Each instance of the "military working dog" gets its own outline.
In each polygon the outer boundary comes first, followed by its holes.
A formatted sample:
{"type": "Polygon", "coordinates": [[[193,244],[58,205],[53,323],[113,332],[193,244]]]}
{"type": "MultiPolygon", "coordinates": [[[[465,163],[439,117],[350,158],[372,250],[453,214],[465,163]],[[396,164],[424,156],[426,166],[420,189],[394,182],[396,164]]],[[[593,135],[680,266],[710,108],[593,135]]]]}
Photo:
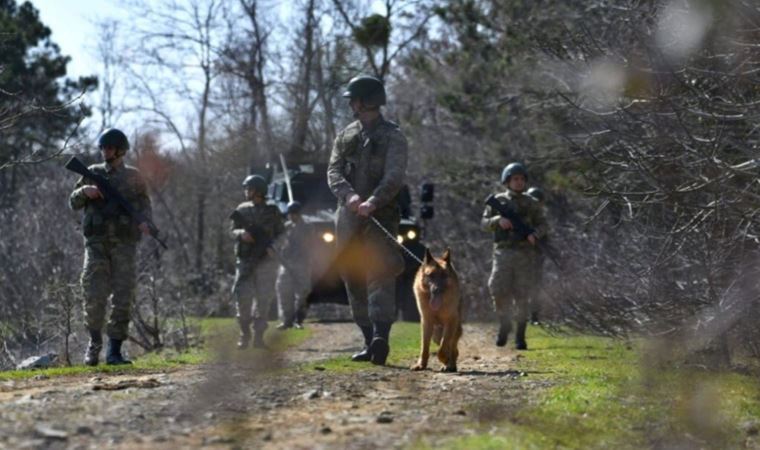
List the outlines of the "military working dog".
{"type": "Polygon", "coordinates": [[[458,277],[451,262],[451,253],[448,248],[440,259],[434,258],[427,249],[424,259],[416,275],[414,285],[414,292],[421,317],[421,353],[417,364],[411,367],[412,370],[423,370],[427,368],[431,338],[440,346],[437,355],[443,366],[441,371],[452,372],[457,371],[458,342],[462,334],[462,302],[458,277]]]}

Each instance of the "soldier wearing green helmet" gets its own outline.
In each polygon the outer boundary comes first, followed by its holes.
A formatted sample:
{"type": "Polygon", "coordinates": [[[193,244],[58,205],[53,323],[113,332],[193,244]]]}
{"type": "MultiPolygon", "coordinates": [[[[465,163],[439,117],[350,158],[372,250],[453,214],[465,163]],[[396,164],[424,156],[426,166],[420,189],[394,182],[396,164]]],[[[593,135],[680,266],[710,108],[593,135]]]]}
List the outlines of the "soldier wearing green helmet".
{"type": "Polygon", "coordinates": [[[350,80],[346,90],[343,94],[344,98],[360,100],[365,107],[370,108],[378,108],[385,105],[387,100],[384,85],[379,79],[369,76],[357,76],[350,80]]]}
{"type": "Polygon", "coordinates": [[[396,317],[395,296],[396,278],[404,269],[404,261],[398,248],[373,221],[374,219],[393,236],[397,235],[400,218],[397,197],[404,183],[408,153],[406,138],[397,125],[384,119],[379,109],[387,102],[385,88],[381,80],[367,75],[351,79],[343,96],[349,99],[349,105],[356,120],[341,131],[335,139],[328,166],[328,183],[338,202],[336,225],[337,245],[343,249],[342,274],[354,318],[362,333],[364,340],[363,350],[352,356],[353,361],[368,361],[383,366],[390,351],[389,342],[390,329],[396,317]]]}
{"type": "Polygon", "coordinates": [[[527,350],[526,333],[529,300],[534,291],[534,272],[539,252],[535,244],[547,235],[548,229],[542,210],[535,200],[525,194],[528,173],[524,165],[515,161],[504,168],[501,175],[501,181],[507,190],[495,196],[498,201],[511,209],[530,227],[535,230],[533,234],[522,236],[515,232],[513,224],[489,206],[485,209],[481,222],[484,230],[492,232],[494,237],[492,270],[488,283],[489,289],[499,321],[499,329],[496,341],[496,346],[504,346],[512,329],[512,321],[516,322],[515,348],[519,350],[527,350]]]}
{"type": "Polygon", "coordinates": [[[246,201],[238,205],[230,217],[231,221],[230,234],[235,241],[236,273],[232,291],[236,304],[238,322],[241,332],[237,348],[246,349],[251,341],[251,327],[253,327],[253,347],[258,348],[265,348],[264,333],[267,327],[267,316],[275,296],[275,281],[278,265],[270,247],[275,238],[283,232],[283,220],[278,207],[266,203],[267,181],[261,175],[249,175],[243,180],[244,193],[246,201]]]}
{"type": "Polygon", "coordinates": [[[303,322],[306,316],[307,306],[306,300],[311,290],[311,271],[309,257],[312,253],[311,249],[316,244],[317,240],[314,230],[304,219],[301,213],[302,209],[301,202],[293,201],[288,204],[286,213],[288,220],[285,224],[285,231],[278,250],[280,261],[280,265],[277,275],[276,287],[278,303],[278,309],[281,321],[277,329],[298,328],[303,328],[303,322]]]}
{"type": "MultiPolygon", "coordinates": [[[[103,345],[102,335],[109,297],[112,307],[106,330],[109,338],[105,362],[110,365],[131,364],[122,354],[122,342],[127,339],[131,308],[134,301],[136,286],[136,250],[141,234],[149,234],[150,230],[147,223],[136,224],[128,212],[107,198],[91,180],[81,177],[69,198],[69,206],[75,210],[84,210],[82,224],[85,246],[83,270],[80,279],[84,301],[84,319],[90,338],[84,359],[85,364],[95,367],[99,362],[99,355],[103,345]]],[[[137,210],[150,220],[151,214],[151,204],[146,183],[137,169],[124,163],[124,157],[129,148],[127,136],[120,130],[112,128],[102,132],[98,139],[98,146],[104,162],[88,167],[91,172],[106,177],[111,185],[137,210]]]]}

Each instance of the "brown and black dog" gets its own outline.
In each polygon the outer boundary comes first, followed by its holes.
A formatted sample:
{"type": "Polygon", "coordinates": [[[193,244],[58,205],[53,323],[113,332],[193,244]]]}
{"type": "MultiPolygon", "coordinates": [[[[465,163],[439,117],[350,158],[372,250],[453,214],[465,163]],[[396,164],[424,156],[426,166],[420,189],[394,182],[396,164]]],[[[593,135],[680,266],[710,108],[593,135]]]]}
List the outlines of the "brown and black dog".
{"type": "Polygon", "coordinates": [[[438,359],[444,364],[440,371],[453,372],[457,371],[458,342],[462,334],[462,303],[458,277],[451,263],[451,253],[448,248],[440,259],[435,259],[427,249],[422,265],[418,270],[414,284],[414,292],[421,317],[421,352],[419,360],[411,369],[416,370],[423,370],[427,368],[431,338],[440,346],[437,353],[438,359]]]}

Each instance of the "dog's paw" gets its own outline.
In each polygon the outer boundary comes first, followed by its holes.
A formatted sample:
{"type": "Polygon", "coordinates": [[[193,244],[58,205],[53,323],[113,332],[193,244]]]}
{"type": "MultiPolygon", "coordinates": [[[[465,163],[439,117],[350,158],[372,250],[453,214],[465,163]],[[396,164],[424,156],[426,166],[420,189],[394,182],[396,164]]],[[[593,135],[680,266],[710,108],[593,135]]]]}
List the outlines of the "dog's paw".
{"type": "Polygon", "coordinates": [[[455,366],[443,366],[440,368],[440,372],[448,373],[452,373],[457,372],[457,367],[455,366]]]}
{"type": "Polygon", "coordinates": [[[410,370],[415,371],[421,371],[426,369],[427,368],[423,365],[419,363],[416,364],[410,367],[410,370]]]}

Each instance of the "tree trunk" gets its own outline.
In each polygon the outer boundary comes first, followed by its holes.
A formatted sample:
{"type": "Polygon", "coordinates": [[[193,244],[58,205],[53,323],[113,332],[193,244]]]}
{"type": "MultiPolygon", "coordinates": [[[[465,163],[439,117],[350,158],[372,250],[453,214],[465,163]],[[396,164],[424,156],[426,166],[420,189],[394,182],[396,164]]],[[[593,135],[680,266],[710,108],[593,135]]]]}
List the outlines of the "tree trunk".
{"type": "Polygon", "coordinates": [[[294,112],[294,121],[293,136],[290,151],[291,155],[297,155],[305,153],[305,145],[308,131],[311,108],[309,99],[312,88],[311,83],[314,55],[313,41],[315,24],[314,11],[314,0],[310,0],[306,12],[306,19],[303,36],[305,40],[301,58],[301,71],[298,83],[295,90],[296,104],[294,112]]]}

